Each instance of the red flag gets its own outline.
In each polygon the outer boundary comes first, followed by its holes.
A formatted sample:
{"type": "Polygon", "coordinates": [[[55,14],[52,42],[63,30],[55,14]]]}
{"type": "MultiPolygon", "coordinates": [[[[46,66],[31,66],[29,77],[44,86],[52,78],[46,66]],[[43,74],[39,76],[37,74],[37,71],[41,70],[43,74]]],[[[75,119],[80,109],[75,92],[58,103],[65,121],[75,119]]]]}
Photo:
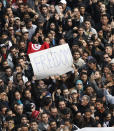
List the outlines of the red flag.
{"type": "MultiPolygon", "coordinates": [[[[16,3],[16,0],[12,0],[12,3],[16,3]]],[[[27,0],[23,0],[24,3],[28,1],[27,0]]],[[[7,1],[9,2],[10,0],[7,1]]]]}
{"type": "Polygon", "coordinates": [[[42,45],[38,44],[34,44],[31,42],[29,42],[27,53],[28,54],[40,51],[46,49],[50,48],[49,47],[49,44],[46,42],[45,41],[42,45]]]}

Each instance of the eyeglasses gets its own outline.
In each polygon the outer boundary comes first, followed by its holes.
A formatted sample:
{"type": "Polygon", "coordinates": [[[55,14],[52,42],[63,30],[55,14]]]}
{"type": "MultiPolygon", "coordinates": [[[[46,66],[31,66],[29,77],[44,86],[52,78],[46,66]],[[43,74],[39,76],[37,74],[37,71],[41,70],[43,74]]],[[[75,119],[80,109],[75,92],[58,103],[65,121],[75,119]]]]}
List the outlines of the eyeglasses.
{"type": "Polygon", "coordinates": [[[23,57],[25,57],[25,55],[20,56],[23,57]]]}
{"type": "Polygon", "coordinates": [[[26,57],[26,55],[21,55],[21,57],[26,57]]]}

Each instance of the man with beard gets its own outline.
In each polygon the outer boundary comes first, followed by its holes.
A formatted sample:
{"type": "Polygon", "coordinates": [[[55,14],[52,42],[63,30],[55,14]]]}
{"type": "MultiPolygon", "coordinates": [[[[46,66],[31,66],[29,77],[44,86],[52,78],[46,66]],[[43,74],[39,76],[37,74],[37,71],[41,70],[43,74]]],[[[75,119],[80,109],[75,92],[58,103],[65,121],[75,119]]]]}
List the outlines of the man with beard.
{"type": "Polygon", "coordinates": [[[50,123],[50,127],[49,131],[56,131],[57,129],[57,124],[55,120],[51,120],[50,123]]]}
{"type": "Polygon", "coordinates": [[[18,125],[15,127],[19,127],[19,125],[21,122],[21,118],[23,115],[23,105],[22,104],[18,104],[16,108],[16,116],[14,117],[15,125],[18,125]]]}
{"type": "Polygon", "coordinates": [[[85,113],[86,110],[89,106],[90,97],[87,95],[83,95],[81,99],[81,101],[78,105],[78,107],[77,105],[78,109],[82,114],[85,113]]]}
{"type": "Polygon", "coordinates": [[[29,39],[30,41],[32,37],[35,32],[36,28],[38,27],[31,22],[33,21],[29,19],[27,23],[27,29],[29,33],[29,39]]]}
{"type": "Polygon", "coordinates": [[[6,85],[7,83],[10,79],[13,83],[13,75],[11,67],[10,68],[9,66],[5,68],[5,73],[3,77],[3,79],[5,83],[6,85]]]}
{"type": "Polygon", "coordinates": [[[50,121],[54,121],[52,120],[56,121],[57,126],[59,126],[61,122],[61,119],[59,115],[58,110],[56,106],[51,106],[50,109],[50,121]]]}
{"type": "Polygon", "coordinates": [[[95,125],[95,120],[96,119],[92,118],[91,114],[92,114],[91,110],[89,108],[85,110],[84,117],[84,127],[94,127],[95,125]]]}
{"type": "Polygon", "coordinates": [[[64,111],[65,107],[66,109],[66,104],[64,100],[62,100],[64,99],[60,100],[58,104],[59,108],[59,113],[62,115],[64,111]]]}
{"type": "Polygon", "coordinates": [[[16,46],[12,46],[10,49],[10,53],[9,53],[7,58],[8,64],[12,69],[14,69],[14,65],[18,64],[16,62],[16,60],[18,56],[18,50],[16,46]]]}
{"type": "Polygon", "coordinates": [[[46,131],[49,127],[49,123],[48,125],[49,121],[49,118],[47,113],[42,113],[41,116],[41,122],[39,122],[39,126],[38,127],[39,131],[46,131]]]}

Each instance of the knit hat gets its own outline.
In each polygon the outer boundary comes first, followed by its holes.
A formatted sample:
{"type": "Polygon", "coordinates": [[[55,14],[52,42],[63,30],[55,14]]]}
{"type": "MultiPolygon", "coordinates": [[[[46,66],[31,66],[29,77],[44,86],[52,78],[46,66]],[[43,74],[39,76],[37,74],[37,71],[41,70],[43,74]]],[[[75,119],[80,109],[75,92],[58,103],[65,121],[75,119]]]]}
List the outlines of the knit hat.
{"type": "Polygon", "coordinates": [[[77,80],[76,83],[76,85],[80,84],[84,85],[83,84],[82,80],[77,80]]]}

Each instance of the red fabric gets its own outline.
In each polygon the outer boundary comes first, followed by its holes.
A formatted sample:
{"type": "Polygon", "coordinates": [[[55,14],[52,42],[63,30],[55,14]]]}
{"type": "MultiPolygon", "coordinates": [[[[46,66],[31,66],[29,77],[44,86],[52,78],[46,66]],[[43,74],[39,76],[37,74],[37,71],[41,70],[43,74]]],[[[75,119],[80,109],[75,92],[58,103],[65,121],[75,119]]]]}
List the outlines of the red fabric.
{"type": "Polygon", "coordinates": [[[31,118],[36,118],[37,119],[40,112],[36,110],[34,111],[33,111],[31,116],[33,117],[31,118]]]}
{"type": "MultiPolygon", "coordinates": [[[[12,3],[16,3],[16,0],[12,0],[12,3]]],[[[24,4],[27,0],[23,0],[24,4]]],[[[9,2],[10,0],[7,1],[9,2]]]]}
{"type": "Polygon", "coordinates": [[[34,44],[31,42],[29,42],[27,53],[28,54],[40,51],[46,49],[50,48],[49,47],[49,44],[46,42],[45,41],[42,45],[38,44],[34,44]]]}
{"type": "Polygon", "coordinates": [[[8,55],[4,54],[3,53],[3,57],[6,61],[6,56],[8,55]]]}

